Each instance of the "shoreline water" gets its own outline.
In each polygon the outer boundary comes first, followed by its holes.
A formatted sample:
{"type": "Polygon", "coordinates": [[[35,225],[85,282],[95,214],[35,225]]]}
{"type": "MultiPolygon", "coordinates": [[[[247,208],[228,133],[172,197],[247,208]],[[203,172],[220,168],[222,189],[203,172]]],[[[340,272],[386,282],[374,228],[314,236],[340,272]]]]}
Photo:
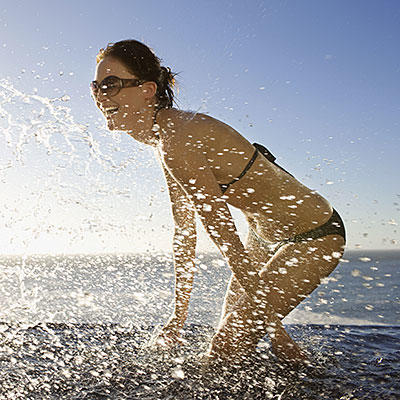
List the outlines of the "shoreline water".
{"type": "Polygon", "coordinates": [[[185,332],[185,345],[166,353],[144,348],[143,343],[151,336],[151,330],[132,327],[125,329],[118,326],[50,324],[42,324],[34,327],[23,327],[9,326],[0,330],[0,398],[69,399],[100,399],[111,398],[184,400],[188,398],[205,399],[260,399],[333,400],[342,399],[395,400],[400,394],[399,374],[400,358],[400,328],[376,327],[361,327],[291,326],[289,332],[306,350],[312,360],[312,366],[296,369],[276,359],[267,342],[261,343],[255,353],[236,366],[215,365],[209,371],[202,371],[199,360],[212,328],[193,324],[185,332]]]}
{"type": "Polygon", "coordinates": [[[312,368],[297,371],[276,359],[266,337],[261,341],[255,354],[240,366],[202,374],[199,364],[199,354],[205,350],[216,325],[230,273],[225,263],[215,254],[199,254],[196,263],[197,270],[188,319],[184,329],[185,345],[167,354],[150,352],[146,346],[156,326],[165,322],[172,310],[174,280],[172,256],[168,254],[123,254],[11,257],[0,256],[0,382],[0,399],[54,399],[58,398],[83,399],[127,398],[132,399],[230,399],[247,398],[299,400],[332,400],[343,399],[394,400],[400,398],[400,332],[400,251],[347,252],[337,269],[295,310],[284,321],[287,330],[312,357],[312,368]]]}
{"type": "MultiPolygon", "coordinates": [[[[160,323],[167,318],[172,307],[174,279],[172,254],[106,254],[102,255],[87,255],[11,257],[0,256],[0,269],[3,277],[0,283],[0,320],[21,321],[96,322],[128,323],[134,321],[144,321],[149,324],[160,323]]],[[[284,323],[360,325],[400,325],[400,267],[400,251],[363,252],[357,251],[345,254],[342,261],[333,273],[285,319],[284,323]]],[[[216,324],[230,272],[225,262],[217,254],[199,254],[196,263],[197,268],[188,321],[193,323],[216,324]]]]}

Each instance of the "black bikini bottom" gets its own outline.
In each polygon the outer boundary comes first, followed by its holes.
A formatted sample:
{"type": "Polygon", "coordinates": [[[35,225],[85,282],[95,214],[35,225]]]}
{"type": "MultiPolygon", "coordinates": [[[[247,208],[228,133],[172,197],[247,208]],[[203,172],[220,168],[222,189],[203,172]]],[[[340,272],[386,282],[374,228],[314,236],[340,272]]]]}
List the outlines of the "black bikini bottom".
{"type": "MultiPolygon", "coordinates": [[[[302,233],[296,235],[291,238],[280,241],[281,245],[288,243],[295,243],[308,241],[324,237],[333,234],[342,236],[346,243],[346,236],[345,231],[344,224],[339,214],[338,214],[334,208],[332,215],[327,222],[320,226],[306,232],[302,233]]],[[[259,241],[264,242],[268,245],[268,242],[264,240],[255,232],[251,230],[254,235],[259,241]]]]}

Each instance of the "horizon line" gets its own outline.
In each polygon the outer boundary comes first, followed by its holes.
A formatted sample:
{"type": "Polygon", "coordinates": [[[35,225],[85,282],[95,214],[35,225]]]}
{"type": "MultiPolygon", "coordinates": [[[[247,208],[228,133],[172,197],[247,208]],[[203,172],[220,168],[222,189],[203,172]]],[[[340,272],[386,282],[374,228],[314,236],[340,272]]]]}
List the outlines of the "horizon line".
{"type": "MultiPolygon", "coordinates": [[[[0,252],[0,257],[22,257],[45,256],[90,256],[121,255],[150,255],[155,254],[160,255],[173,254],[172,250],[160,250],[156,251],[152,250],[136,251],[123,251],[119,252],[115,251],[105,252],[69,252],[71,253],[66,252],[44,253],[45,252],[29,253],[7,253],[1,254],[0,252]]],[[[354,248],[345,249],[345,254],[349,252],[375,252],[396,251],[400,252],[400,248],[391,249],[389,248],[370,248],[366,249],[354,248]]],[[[223,255],[216,251],[211,251],[201,250],[196,252],[199,254],[218,255],[223,255]]]]}

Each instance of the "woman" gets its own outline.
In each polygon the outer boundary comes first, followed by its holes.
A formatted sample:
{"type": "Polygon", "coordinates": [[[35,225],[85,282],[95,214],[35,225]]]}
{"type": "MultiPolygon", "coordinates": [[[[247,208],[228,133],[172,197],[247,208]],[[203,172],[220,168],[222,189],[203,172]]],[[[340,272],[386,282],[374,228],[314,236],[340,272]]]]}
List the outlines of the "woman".
{"type": "Polygon", "coordinates": [[[160,334],[159,342],[168,347],[177,343],[188,312],[188,305],[193,281],[196,238],[195,214],[199,217],[207,232],[226,260],[233,273],[228,288],[218,329],[211,341],[205,360],[220,359],[232,362],[255,349],[259,340],[268,333],[274,351],[279,357],[291,361],[305,360],[305,355],[284,329],[281,320],[318,286],[321,279],[326,277],[334,270],[344,250],[345,236],[343,224],[339,216],[322,196],[306,187],[275,163],[272,155],[260,145],[253,145],[231,127],[209,116],[173,109],[173,90],[174,76],[169,69],[160,66],[160,61],[146,45],[133,40],[128,40],[109,45],[98,54],[95,80],[91,86],[97,105],[106,117],[109,130],[124,130],[135,139],[155,148],[167,180],[175,226],[173,248],[176,279],[174,311],[160,334]],[[248,220],[249,230],[246,246],[241,242],[227,204],[240,209],[248,220]]]}

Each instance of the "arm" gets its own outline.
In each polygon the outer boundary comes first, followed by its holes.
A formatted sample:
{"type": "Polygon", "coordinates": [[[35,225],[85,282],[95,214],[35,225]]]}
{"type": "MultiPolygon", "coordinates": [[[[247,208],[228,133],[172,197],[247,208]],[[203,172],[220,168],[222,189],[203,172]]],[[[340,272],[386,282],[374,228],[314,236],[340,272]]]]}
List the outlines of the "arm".
{"type": "Polygon", "coordinates": [[[260,282],[258,274],[250,260],[237,232],[232,216],[213,173],[208,166],[204,155],[192,143],[177,143],[176,137],[172,136],[163,143],[163,161],[165,168],[179,185],[193,204],[201,221],[210,237],[226,259],[234,274],[249,295],[257,295],[260,282]]]}
{"type": "Polygon", "coordinates": [[[173,241],[173,251],[175,275],[175,303],[173,312],[157,339],[157,343],[164,346],[171,346],[180,340],[180,334],[187,317],[190,297],[193,285],[195,267],[194,262],[196,243],[195,211],[192,204],[185,193],[171,175],[167,169],[163,166],[170,197],[174,222],[175,226],[173,241]]]}
{"type": "Polygon", "coordinates": [[[172,209],[173,216],[175,227],[173,241],[173,251],[175,275],[175,306],[173,315],[180,321],[183,326],[187,316],[190,296],[193,285],[194,273],[195,269],[194,262],[196,243],[196,236],[195,213],[193,206],[185,193],[171,175],[167,169],[163,166],[166,179],[168,186],[172,209]]]}

